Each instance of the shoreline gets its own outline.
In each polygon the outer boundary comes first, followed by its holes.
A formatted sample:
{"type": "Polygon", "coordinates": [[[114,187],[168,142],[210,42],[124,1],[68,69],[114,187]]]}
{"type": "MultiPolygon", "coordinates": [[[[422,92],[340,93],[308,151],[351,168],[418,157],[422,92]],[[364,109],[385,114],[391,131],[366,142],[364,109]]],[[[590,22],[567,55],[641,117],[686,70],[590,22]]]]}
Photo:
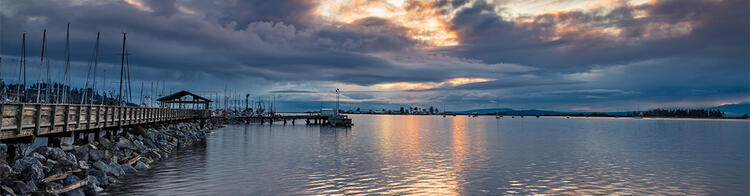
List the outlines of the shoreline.
{"type": "MultiPolygon", "coordinates": [[[[518,115],[514,114],[512,115],[500,115],[503,117],[520,117],[520,116],[533,118],[537,116],[542,117],[559,117],[564,118],[568,117],[573,118],[622,118],[645,119],[683,119],[688,120],[692,119],[697,120],[750,120],[750,118],[735,117],[713,118],[703,118],[681,117],[643,117],[621,116],[591,116],[569,115],[518,115]]],[[[340,114],[355,115],[383,115],[406,116],[411,116],[409,115],[418,116],[442,116],[442,114],[388,114],[366,113],[342,113],[340,114]]],[[[495,116],[495,114],[479,114],[476,116],[495,116]]],[[[455,116],[470,116],[473,114],[455,114],[455,116]]],[[[452,115],[445,115],[448,116],[454,116],[452,115]]]]}
{"type": "Polygon", "coordinates": [[[67,145],[60,147],[49,147],[45,145],[31,149],[29,145],[24,146],[19,152],[7,152],[7,145],[3,144],[0,149],[0,194],[5,195],[96,195],[105,190],[108,186],[119,182],[118,178],[144,170],[148,170],[152,164],[167,159],[171,153],[180,148],[191,146],[196,142],[203,140],[210,132],[219,126],[209,121],[190,120],[190,121],[154,125],[146,127],[137,127],[123,128],[119,134],[101,137],[80,145],[67,145]],[[9,155],[15,155],[16,160],[6,160],[9,155]]]}

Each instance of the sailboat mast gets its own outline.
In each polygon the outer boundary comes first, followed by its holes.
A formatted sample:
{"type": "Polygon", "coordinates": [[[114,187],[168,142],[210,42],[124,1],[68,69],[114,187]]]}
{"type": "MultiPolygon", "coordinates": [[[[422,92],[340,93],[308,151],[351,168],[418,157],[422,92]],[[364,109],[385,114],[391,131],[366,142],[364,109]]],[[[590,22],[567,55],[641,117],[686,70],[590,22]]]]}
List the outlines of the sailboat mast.
{"type": "Polygon", "coordinates": [[[40,64],[39,71],[39,77],[37,85],[36,102],[36,103],[40,103],[40,99],[41,87],[43,71],[44,55],[45,50],[44,49],[46,45],[46,29],[44,29],[43,36],[43,43],[42,47],[40,64]]]}
{"type": "Polygon", "coordinates": [[[22,53],[21,62],[19,66],[19,77],[18,79],[20,83],[22,75],[23,77],[23,85],[20,87],[17,86],[17,93],[18,101],[21,102],[25,102],[25,95],[24,95],[22,99],[21,94],[22,93],[26,94],[25,93],[26,79],[26,32],[24,32],[22,38],[22,53]]]}
{"type": "Polygon", "coordinates": [[[103,104],[104,106],[108,91],[107,86],[107,78],[106,69],[104,69],[103,72],[103,96],[101,102],[102,106],[103,104]]]}
{"type": "Polygon", "coordinates": [[[64,73],[63,84],[62,102],[67,104],[67,90],[66,90],[69,78],[70,58],[70,42],[69,35],[70,23],[67,24],[66,39],[66,60],[64,73]]]}
{"type": "Polygon", "coordinates": [[[94,67],[93,70],[93,80],[92,89],[93,93],[92,94],[89,102],[92,103],[93,103],[94,96],[96,95],[98,91],[96,91],[96,80],[98,63],[99,49],[100,36],[100,32],[97,32],[97,37],[95,45],[94,67]]]}
{"type": "Polygon", "coordinates": [[[122,53],[121,60],[121,67],[120,82],[118,98],[118,105],[122,105],[122,89],[124,73],[125,63],[125,53],[126,33],[123,33],[122,53]]]}
{"type": "Polygon", "coordinates": [[[143,94],[143,90],[144,86],[143,80],[142,83],[140,91],[140,96],[139,100],[141,103],[141,105],[145,105],[143,94]]]}
{"type": "Polygon", "coordinates": [[[133,102],[132,97],[131,77],[130,72],[129,59],[127,55],[127,48],[126,51],[126,55],[125,60],[127,80],[128,92],[128,102],[133,102]]]}

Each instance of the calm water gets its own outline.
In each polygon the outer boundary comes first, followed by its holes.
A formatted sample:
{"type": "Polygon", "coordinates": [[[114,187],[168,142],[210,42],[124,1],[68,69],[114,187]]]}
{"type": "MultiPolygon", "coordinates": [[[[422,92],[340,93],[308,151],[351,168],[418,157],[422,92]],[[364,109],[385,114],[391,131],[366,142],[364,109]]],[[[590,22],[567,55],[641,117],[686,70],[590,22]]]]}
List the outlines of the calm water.
{"type": "Polygon", "coordinates": [[[216,130],[205,143],[173,154],[168,161],[157,163],[149,170],[123,179],[123,183],[109,189],[110,194],[165,195],[278,195],[301,194],[376,194],[483,195],[543,193],[556,194],[678,194],[748,195],[749,185],[749,122],[720,120],[671,120],[592,118],[508,118],[496,119],[492,117],[389,116],[353,115],[355,126],[347,130],[305,125],[287,126],[236,125],[216,130]]]}

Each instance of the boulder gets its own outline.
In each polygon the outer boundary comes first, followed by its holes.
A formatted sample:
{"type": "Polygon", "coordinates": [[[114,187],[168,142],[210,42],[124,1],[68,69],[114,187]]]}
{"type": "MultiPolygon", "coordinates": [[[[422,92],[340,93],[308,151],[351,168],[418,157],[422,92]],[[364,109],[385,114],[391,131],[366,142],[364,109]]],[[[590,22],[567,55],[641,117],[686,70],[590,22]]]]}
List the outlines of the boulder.
{"type": "Polygon", "coordinates": [[[125,171],[122,169],[120,165],[113,162],[109,164],[110,168],[114,169],[113,170],[113,172],[117,172],[117,175],[114,175],[118,177],[121,176],[125,174],[125,171]]]}
{"type": "Polygon", "coordinates": [[[41,162],[46,162],[47,158],[44,156],[36,152],[33,152],[28,155],[29,156],[35,158],[41,162]]]}
{"type": "Polygon", "coordinates": [[[95,177],[96,180],[93,182],[95,182],[97,186],[105,186],[109,184],[109,176],[105,173],[107,172],[94,170],[90,170],[86,173],[91,177],[95,177]]]}
{"type": "Polygon", "coordinates": [[[168,158],[168,154],[166,152],[160,151],[159,153],[161,157],[161,159],[167,159],[168,158]]]}
{"type": "Polygon", "coordinates": [[[15,161],[12,167],[14,171],[22,171],[31,165],[41,165],[41,163],[38,159],[31,157],[27,157],[24,157],[15,161]]]}
{"type": "Polygon", "coordinates": [[[102,147],[107,149],[112,148],[114,144],[108,139],[104,137],[100,137],[98,141],[101,146],[102,147]]]}
{"type": "Polygon", "coordinates": [[[80,178],[74,175],[69,175],[64,179],[62,180],[64,181],[62,181],[65,186],[75,183],[81,180],[80,178]]]}
{"type": "Polygon", "coordinates": [[[88,161],[89,159],[89,149],[86,144],[85,146],[80,147],[75,150],[74,154],[77,159],[77,160],[82,161],[88,161]]]}
{"type": "Polygon", "coordinates": [[[135,169],[140,170],[145,170],[149,168],[149,165],[139,160],[135,164],[135,169]]]}
{"type": "Polygon", "coordinates": [[[61,189],[63,186],[62,184],[55,182],[41,182],[37,183],[37,191],[46,192],[52,192],[57,189],[61,189]]]}
{"type": "Polygon", "coordinates": [[[161,155],[155,150],[150,151],[147,155],[148,156],[149,156],[154,159],[159,160],[161,159],[161,155]]]}
{"type": "Polygon", "coordinates": [[[94,163],[93,166],[99,170],[115,176],[119,176],[119,171],[110,167],[110,166],[102,161],[98,161],[94,163]]]}
{"type": "Polygon", "coordinates": [[[86,192],[85,190],[86,195],[97,195],[98,192],[102,192],[104,189],[95,184],[91,183],[91,181],[89,181],[88,185],[87,183],[86,192]]]}
{"type": "Polygon", "coordinates": [[[90,169],[89,164],[85,161],[78,161],[78,168],[85,169],[90,169]]]}
{"type": "Polygon", "coordinates": [[[4,179],[13,174],[14,172],[14,170],[6,163],[0,163],[0,178],[4,179]]]}
{"type": "Polygon", "coordinates": [[[128,164],[121,164],[120,167],[125,173],[134,173],[138,171],[135,168],[128,164]]]}
{"type": "Polygon", "coordinates": [[[76,162],[78,161],[76,157],[73,153],[69,152],[65,153],[65,157],[60,159],[65,159],[75,163],[76,162]]]}
{"type": "Polygon", "coordinates": [[[32,183],[26,183],[22,181],[18,180],[11,182],[10,185],[13,190],[15,194],[28,194],[33,192],[36,191],[36,186],[32,183]]]}
{"type": "Polygon", "coordinates": [[[58,159],[64,158],[67,156],[65,152],[61,149],[60,148],[56,148],[44,146],[40,146],[33,151],[45,156],[46,158],[51,159],[58,161],[60,160],[58,159]]]}
{"type": "Polygon", "coordinates": [[[156,146],[152,140],[150,139],[147,139],[143,140],[144,145],[149,148],[156,148],[156,146]]]}
{"type": "Polygon", "coordinates": [[[64,158],[59,160],[57,165],[67,168],[78,168],[80,167],[78,163],[64,158]]]}
{"type": "Polygon", "coordinates": [[[98,185],[100,184],[99,179],[92,175],[87,175],[87,176],[89,179],[88,183],[87,181],[87,186],[98,185]]]}
{"type": "Polygon", "coordinates": [[[118,141],[116,142],[116,146],[119,148],[123,148],[132,150],[136,150],[136,148],[131,141],[124,137],[120,137],[118,141]]]}
{"type": "Polygon", "coordinates": [[[44,169],[41,165],[42,164],[32,164],[24,169],[20,174],[20,177],[25,180],[35,182],[41,181],[45,176],[44,169]]]}
{"type": "Polygon", "coordinates": [[[102,157],[104,159],[108,159],[112,158],[113,155],[111,151],[109,150],[105,150],[102,157]]]}
{"type": "Polygon", "coordinates": [[[101,160],[103,158],[104,154],[101,150],[96,149],[92,149],[88,151],[88,157],[90,161],[95,162],[101,160]]]}
{"type": "Polygon", "coordinates": [[[142,142],[138,140],[134,140],[136,141],[133,141],[133,144],[137,150],[142,150],[146,148],[147,148],[145,144],[142,142]]]}
{"type": "Polygon", "coordinates": [[[49,167],[53,167],[59,164],[58,163],[58,162],[51,159],[47,159],[47,160],[44,164],[44,165],[49,167]]]}

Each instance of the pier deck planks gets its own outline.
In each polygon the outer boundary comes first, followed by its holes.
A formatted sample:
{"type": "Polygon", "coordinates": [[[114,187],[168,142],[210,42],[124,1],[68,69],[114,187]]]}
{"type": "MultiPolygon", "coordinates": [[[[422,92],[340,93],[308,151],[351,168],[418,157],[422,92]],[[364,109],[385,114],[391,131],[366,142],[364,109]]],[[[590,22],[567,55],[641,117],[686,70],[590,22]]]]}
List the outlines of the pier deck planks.
{"type": "Polygon", "coordinates": [[[26,137],[33,136],[43,136],[57,133],[83,131],[97,129],[104,129],[148,123],[154,123],[179,120],[209,118],[212,113],[208,110],[162,108],[152,108],[121,106],[68,104],[12,103],[0,103],[0,140],[26,137]]]}

